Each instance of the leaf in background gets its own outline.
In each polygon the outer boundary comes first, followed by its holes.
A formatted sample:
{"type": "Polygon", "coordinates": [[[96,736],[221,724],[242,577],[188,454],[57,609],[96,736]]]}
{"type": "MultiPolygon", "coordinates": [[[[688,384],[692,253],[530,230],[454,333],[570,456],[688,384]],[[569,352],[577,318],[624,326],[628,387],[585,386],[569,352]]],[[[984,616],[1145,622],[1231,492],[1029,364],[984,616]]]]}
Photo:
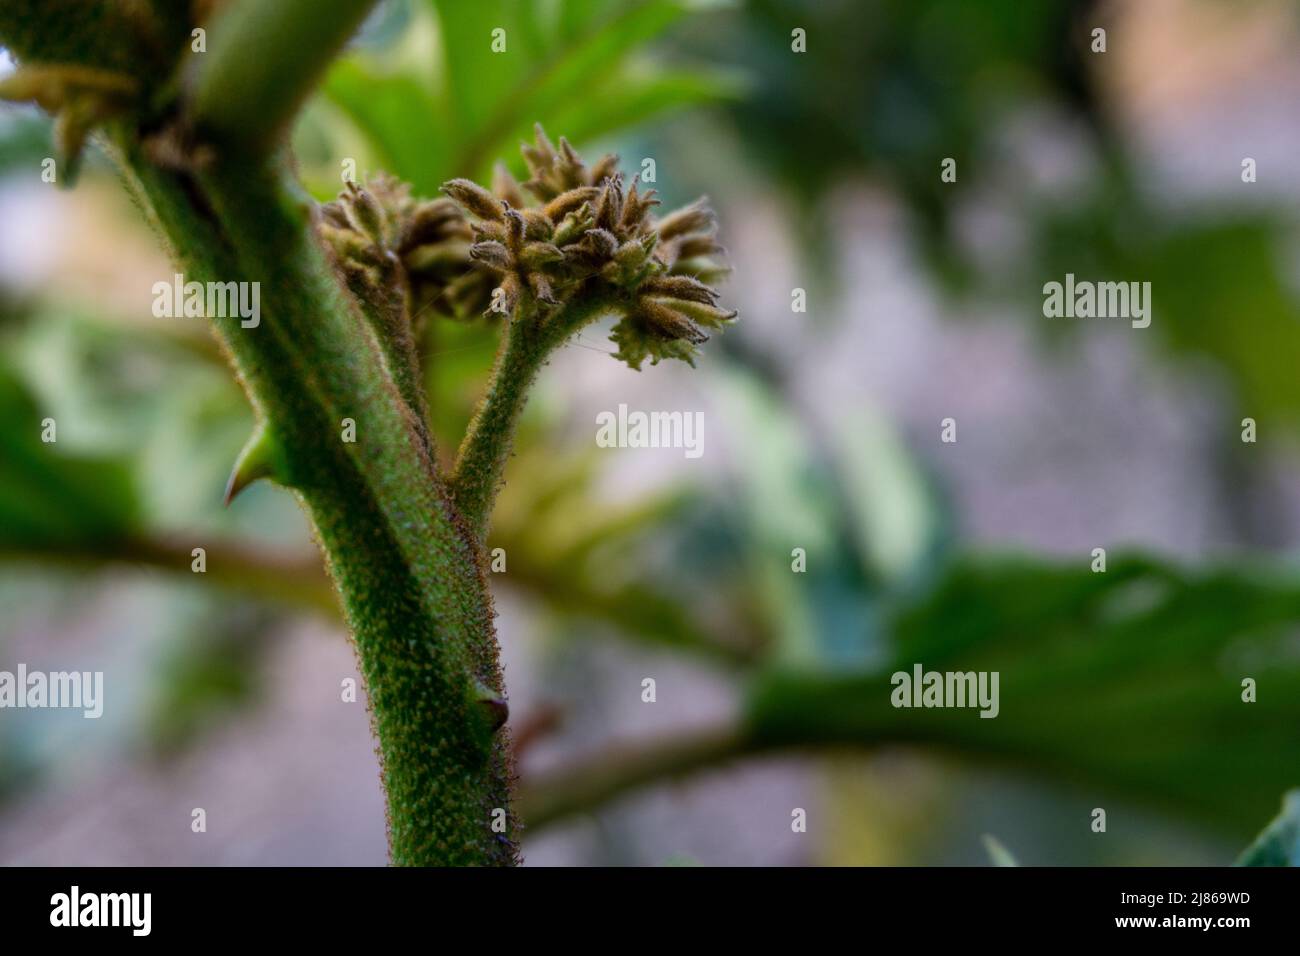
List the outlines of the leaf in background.
{"type": "Polygon", "coordinates": [[[890,182],[904,197],[937,269],[956,270],[947,227],[955,193],[979,181],[979,172],[963,172],[957,183],[943,184],[936,172],[943,157],[954,157],[962,170],[978,171],[1002,116],[1029,98],[1072,104],[1088,115],[1094,108],[1088,85],[1083,81],[1076,18],[1087,19],[1092,0],[1031,4],[1010,0],[925,0],[748,0],[730,16],[720,17],[683,38],[687,52],[745,64],[755,75],[758,89],[729,108],[734,130],[742,138],[746,157],[762,166],[812,214],[803,221],[813,238],[825,231],[817,201],[842,182],[868,174],[890,182]],[[791,29],[797,26],[807,31],[808,54],[791,54],[791,29]]]}
{"type": "MultiPolygon", "coordinates": [[[[1170,223],[1132,194],[1100,191],[1085,204],[1041,212],[1034,224],[1037,252],[1018,282],[1029,298],[1030,315],[1038,316],[1044,277],[1060,280],[1068,271],[1080,278],[1151,282],[1151,326],[1141,332],[1142,343],[1161,347],[1178,357],[1207,359],[1229,379],[1239,411],[1263,423],[1271,418],[1300,425],[1300,377],[1295,374],[1294,356],[1300,353],[1300,302],[1284,275],[1288,225],[1268,216],[1210,211],[1188,215],[1170,223]]],[[[1070,333],[1069,323],[1047,323],[1042,327],[1047,334],[1070,333]]]]}
{"type": "Polygon", "coordinates": [[[503,585],[523,590],[565,621],[593,621],[612,627],[624,638],[699,654],[716,661],[734,664],[751,658],[755,649],[749,635],[705,626],[698,601],[680,590],[668,562],[656,559],[655,546],[694,497],[676,488],[626,504],[600,504],[595,489],[597,455],[555,456],[553,446],[539,444],[536,433],[526,429],[516,447],[520,460],[513,467],[529,476],[529,480],[505,485],[489,537],[489,548],[503,548],[509,561],[503,585]]]}
{"type": "Polygon", "coordinates": [[[862,667],[881,653],[879,597],[886,587],[908,587],[933,574],[946,534],[933,494],[904,445],[869,408],[838,408],[828,422],[793,409],[778,385],[737,364],[716,367],[708,384],[728,435],[761,435],[763,440],[733,442],[727,446],[731,475],[724,498],[743,543],[740,559],[748,582],[746,598],[758,619],[765,621],[787,664],[837,663],[862,667]],[[792,574],[793,548],[805,550],[806,571],[792,574]]]}
{"type": "Polygon", "coordinates": [[[1291,867],[1300,866],[1300,790],[1292,790],[1284,795],[1282,811],[1259,835],[1256,839],[1242,854],[1234,865],[1254,867],[1291,867]]]}
{"type": "Polygon", "coordinates": [[[936,501],[936,491],[900,436],[875,408],[841,409],[829,424],[832,455],[846,505],[845,535],[851,538],[863,561],[892,586],[908,586],[932,572],[951,530],[945,526],[944,516],[936,501]]]}
{"type": "Polygon", "coordinates": [[[276,625],[283,623],[281,618],[261,605],[204,598],[205,608],[190,621],[177,622],[178,633],[159,661],[158,695],[149,709],[145,730],[150,744],[159,755],[173,755],[195,742],[200,735],[223,717],[255,704],[260,695],[263,660],[276,643],[268,638],[276,625]]]}
{"type": "Polygon", "coordinates": [[[1282,276],[1283,228],[1266,220],[1204,221],[1176,229],[1151,251],[1149,263],[1143,263],[1132,274],[1152,283],[1153,327],[1159,325],[1163,341],[1178,352],[1207,356],[1218,362],[1232,379],[1241,413],[1263,419],[1277,415],[1293,426],[1300,424],[1300,377],[1296,373],[1296,356],[1300,354],[1300,306],[1282,276]],[[1189,269],[1194,269],[1195,281],[1189,281],[1189,269]]]}
{"type": "MultiPolygon", "coordinates": [[[[514,89],[506,91],[483,121],[470,130],[462,130],[468,141],[459,152],[458,168],[479,176],[497,159],[505,158],[516,164],[514,145],[527,137],[535,121],[548,125],[560,136],[557,113],[573,101],[608,110],[624,97],[617,68],[631,52],[654,39],[686,14],[690,6],[680,0],[646,0],[642,2],[610,4],[606,15],[592,21],[568,41],[553,43],[522,77],[514,89]]],[[[532,9],[532,3],[518,4],[520,10],[532,9]]]]}
{"type": "Polygon", "coordinates": [[[630,68],[618,76],[614,84],[618,93],[592,100],[575,101],[568,109],[557,103],[556,115],[545,126],[565,130],[566,137],[577,143],[592,141],[650,121],[672,111],[736,98],[747,88],[741,74],[718,70],[678,68],[666,73],[638,68],[630,68]]]}
{"type": "Polygon", "coordinates": [[[871,674],[775,674],[757,684],[750,711],[760,745],[912,743],[950,753],[1019,765],[1094,790],[1099,806],[1107,793],[1126,793],[1200,817],[1228,831],[1253,828],[1275,805],[1276,795],[1300,781],[1300,658],[1295,637],[1300,621],[1300,582],[1250,569],[1192,573],[1140,558],[1113,560],[1107,573],[1092,573],[1084,560],[1073,566],[1045,566],[1028,559],[970,560],[957,564],[931,596],[894,617],[894,666],[871,674]],[[997,671],[1000,675],[1000,713],[994,719],[982,719],[975,709],[892,707],[890,673],[920,663],[926,671],[997,671]],[[1242,702],[1242,680],[1257,681],[1258,702],[1242,702]]]}
{"type": "Polygon", "coordinates": [[[436,53],[413,66],[411,56],[404,56],[398,70],[381,66],[375,55],[362,49],[333,67],[325,85],[325,96],[349,117],[395,174],[414,183],[417,194],[432,195],[445,180],[457,176],[482,177],[498,159],[516,164],[518,141],[531,138],[532,125],[537,122],[578,144],[663,114],[670,109],[733,97],[738,89],[734,74],[700,68],[660,67],[631,61],[631,55],[679,21],[695,6],[685,0],[586,0],[555,5],[538,0],[430,0],[416,11],[415,32],[428,28],[436,53]],[[491,50],[495,29],[505,29],[506,52],[491,50]]]}
{"type": "Polygon", "coordinates": [[[528,0],[476,0],[468,3],[461,0],[429,0],[428,5],[436,14],[445,70],[442,86],[451,109],[452,125],[448,132],[455,142],[461,143],[488,124],[506,99],[523,85],[532,65],[545,57],[547,46],[537,22],[537,4],[528,0]],[[505,52],[493,51],[494,30],[504,30],[505,52]]]}
{"type": "Polygon", "coordinates": [[[0,367],[0,548],[88,546],[125,535],[137,526],[140,511],[128,462],[124,459],[65,454],[58,443],[44,443],[41,438],[43,416],[22,382],[10,370],[0,367]]]}
{"type": "Polygon", "coordinates": [[[449,138],[436,121],[439,109],[429,91],[411,75],[379,73],[356,56],[339,61],[329,73],[324,88],[325,95],[351,119],[375,150],[385,167],[411,182],[417,195],[434,195],[445,180],[444,173],[449,167],[449,138]]]}
{"type": "Polygon", "coordinates": [[[37,113],[34,108],[30,112],[10,106],[0,118],[0,174],[6,175],[24,172],[33,168],[39,168],[41,162],[50,152],[50,122],[48,118],[37,113]]]}
{"type": "Polygon", "coordinates": [[[847,553],[839,534],[841,527],[830,477],[819,461],[808,430],[764,380],[740,367],[716,365],[708,383],[721,431],[731,435],[761,436],[761,440],[743,440],[729,443],[726,503],[733,527],[742,542],[740,571],[747,582],[748,598],[773,635],[775,653],[787,666],[809,666],[828,658],[827,638],[862,648],[868,624],[861,579],[851,553],[847,553]],[[791,573],[796,547],[806,556],[806,572],[791,573]]]}

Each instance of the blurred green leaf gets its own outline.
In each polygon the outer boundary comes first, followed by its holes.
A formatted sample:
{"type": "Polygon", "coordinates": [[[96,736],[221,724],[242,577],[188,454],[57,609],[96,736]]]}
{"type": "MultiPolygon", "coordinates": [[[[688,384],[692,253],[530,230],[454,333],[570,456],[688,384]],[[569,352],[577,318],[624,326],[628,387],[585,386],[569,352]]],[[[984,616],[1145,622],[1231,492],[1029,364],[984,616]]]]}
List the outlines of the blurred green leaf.
{"type": "Polygon", "coordinates": [[[129,464],[124,458],[65,454],[58,443],[41,441],[43,416],[27,388],[14,373],[0,365],[0,548],[87,546],[126,535],[137,526],[140,511],[129,464]]]}
{"type": "Polygon", "coordinates": [[[427,0],[424,11],[435,19],[436,55],[392,69],[372,51],[360,50],[331,69],[324,94],[354,122],[392,172],[413,183],[418,194],[429,195],[452,176],[482,177],[496,160],[517,163],[517,142],[530,138],[534,122],[579,143],[652,119],[672,109],[733,97],[740,88],[735,74],[696,67],[662,67],[632,60],[634,54],[681,20],[694,6],[685,0],[591,0],[553,4],[537,0],[427,0]],[[504,30],[505,51],[493,52],[493,30],[504,30]]]}
{"type": "Polygon", "coordinates": [[[543,125],[560,131],[573,142],[589,142],[650,121],[672,111],[737,97],[746,87],[742,75],[721,70],[677,68],[667,74],[635,68],[620,73],[614,82],[617,93],[592,100],[575,98],[571,106],[556,105],[554,117],[543,125]]]}
{"type": "Polygon", "coordinates": [[[717,366],[708,383],[721,420],[730,434],[762,437],[729,446],[731,474],[727,487],[727,513],[742,544],[738,555],[745,584],[745,596],[768,626],[777,656],[788,664],[809,664],[826,659],[831,650],[823,638],[843,638],[857,621],[859,633],[850,635],[853,646],[862,647],[866,630],[863,580],[854,554],[844,548],[831,477],[818,461],[818,451],[808,430],[768,384],[740,367],[717,366]],[[797,548],[802,550],[807,569],[798,575],[791,572],[797,548]]]}
{"type": "Polygon", "coordinates": [[[705,624],[697,600],[679,591],[665,560],[655,560],[652,547],[695,497],[675,489],[625,504],[599,504],[595,488],[597,472],[595,455],[557,457],[526,428],[514,468],[529,475],[528,482],[508,483],[498,504],[488,547],[505,549],[509,569],[502,583],[527,592],[567,622],[586,621],[612,626],[621,637],[698,654],[718,662],[734,664],[750,660],[756,649],[752,634],[720,633],[705,624]]]}
{"type": "Polygon", "coordinates": [[[1092,0],[1028,4],[1012,0],[747,0],[733,16],[721,17],[684,38],[687,51],[745,64],[756,76],[756,90],[730,107],[733,129],[743,141],[746,156],[759,164],[811,213],[801,220],[812,240],[826,233],[817,202],[843,181],[867,175],[889,182],[906,200],[933,266],[944,272],[958,269],[946,230],[955,195],[980,181],[979,165],[996,151],[989,148],[1004,116],[1029,100],[1071,105],[1090,115],[1095,106],[1079,55],[1092,0]],[[952,156],[962,171],[956,183],[940,182],[940,161],[952,156]],[[792,51],[792,29],[805,30],[807,53],[792,51]]]}
{"type": "Polygon", "coordinates": [[[893,586],[906,586],[930,573],[950,534],[934,486],[900,437],[876,408],[864,407],[835,415],[828,427],[828,466],[836,471],[844,505],[843,533],[865,563],[893,586]]]}
{"type": "Polygon", "coordinates": [[[1282,275],[1283,235],[1278,225],[1262,220],[1221,220],[1187,225],[1172,232],[1151,249],[1148,261],[1131,274],[1152,282],[1153,327],[1160,323],[1162,338],[1177,352],[1212,357],[1230,376],[1241,413],[1265,422],[1275,415],[1293,426],[1300,423],[1300,377],[1296,373],[1295,356],[1300,355],[1300,307],[1282,275]],[[1188,281],[1189,265],[1195,268],[1195,281],[1188,281]]]}
{"type": "MultiPolygon", "coordinates": [[[[835,662],[848,666],[863,666],[881,651],[879,598],[888,586],[904,588],[925,582],[945,544],[945,529],[934,493],[905,447],[871,408],[842,408],[827,421],[793,406],[781,383],[731,363],[713,368],[707,384],[729,434],[762,436],[727,446],[732,469],[721,504],[741,542],[734,562],[745,580],[737,600],[750,607],[787,665],[835,662]],[[803,551],[804,571],[792,573],[795,548],[803,551]]],[[[729,569],[715,565],[707,572],[716,580],[729,569]]]]}
{"type": "Polygon", "coordinates": [[[150,745],[161,755],[178,753],[224,716],[253,704],[259,693],[263,659],[273,645],[268,633],[281,619],[257,603],[234,603],[209,600],[206,612],[178,635],[161,660],[157,699],[153,703],[146,726],[150,745]]]}
{"type": "Polygon", "coordinates": [[[527,136],[534,122],[546,122],[560,105],[574,97],[591,102],[616,91],[611,71],[628,52],[662,33],[686,12],[686,4],[677,0],[646,0],[636,3],[593,4],[588,8],[589,20],[579,25],[570,17],[568,37],[546,36],[540,22],[539,3],[487,0],[468,5],[454,0],[432,0],[442,28],[447,74],[445,87],[455,110],[456,170],[470,176],[481,175],[491,162],[512,152],[516,140],[527,136]],[[507,52],[492,52],[492,30],[506,30],[507,52]]]}
{"type": "MultiPolygon", "coordinates": [[[[1265,215],[1204,211],[1171,221],[1130,193],[1103,190],[1072,208],[1039,210],[1035,229],[1037,254],[1020,281],[1037,316],[1044,277],[1059,280],[1069,271],[1079,278],[1151,282],[1151,327],[1141,333],[1142,342],[1160,346],[1178,357],[1209,359],[1226,377],[1239,411],[1260,421],[1280,420],[1291,426],[1300,425],[1300,377],[1295,374],[1293,357],[1300,352],[1300,303],[1285,274],[1289,226],[1276,218],[1265,215]]],[[[1052,335],[1076,330],[1063,322],[1044,326],[1052,335]]]]}
{"type": "Polygon", "coordinates": [[[1092,573],[1084,559],[1072,566],[1045,566],[1028,559],[968,560],[955,566],[932,596],[894,615],[895,652],[889,669],[858,674],[776,673],[758,683],[750,708],[760,745],[905,742],[971,758],[1017,765],[1067,781],[1102,802],[1107,792],[1130,794],[1232,831],[1251,828],[1274,806],[1276,795],[1300,782],[1300,650],[1295,639],[1300,619],[1300,581],[1247,569],[1192,573],[1142,558],[1114,559],[1106,573],[1092,573]],[[927,671],[999,672],[1000,712],[991,720],[968,708],[894,708],[890,673],[911,670],[918,663],[927,671]],[[1243,702],[1243,678],[1257,681],[1258,702],[1243,702]]]}
{"type": "Polygon", "coordinates": [[[1292,790],[1284,795],[1282,811],[1260,834],[1234,864],[1238,866],[1263,867],[1291,867],[1300,866],[1300,790],[1292,790]]]}
{"type": "Polygon", "coordinates": [[[413,77],[403,74],[385,74],[372,69],[363,59],[353,57],[341,60],[332,69],[325,82],[324,92],[353,121],[375,150],[387,169],[408,180],[419,195],[433,195],[440,186],[450,165],[450,138],[436,121],[438,107],[429,91],[413,77]]]}

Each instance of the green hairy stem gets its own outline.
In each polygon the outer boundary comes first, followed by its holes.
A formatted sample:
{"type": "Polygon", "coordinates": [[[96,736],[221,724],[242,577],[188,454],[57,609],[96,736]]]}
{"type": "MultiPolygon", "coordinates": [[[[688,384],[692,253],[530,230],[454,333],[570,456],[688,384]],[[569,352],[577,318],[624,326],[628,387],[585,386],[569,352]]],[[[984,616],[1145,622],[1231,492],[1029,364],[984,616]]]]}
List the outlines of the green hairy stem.
{"type": "Polygon", "coordinates": [[[543,322],[514,320],[504,334],[486,396],[474,416],[459,451],[452,482],[455,503],[471,530],[480,540],[485,537],[491,508],[500,484],[518,423],[534,380],[552,352],[583,327],[615,306],[611,298],[594,295],[575,298],[543,322]]]}
{"type": "Polygon", "coordinates": [[[221,17],[214,25],[208,51],[200,60],[194,91],[192,113],[196,129],[210,138],[245,151],[262,151],[283,132],[338,50],[362,22],[376,0],[280,0],[276,2],[242,2],[234,14],[221,17]]]}
{"type": "Polygon", "coordinates": [[[415,864],[506,863],[514,858],[512,842],[491,830],[492,812],[509,806],[508,770],[503,742],[482,731],[478,688],[501,692],[489,598],[474,544],[462,529],[437,478],[417,426],[398,397],[377,341],[338,286],[322,252],[309,236],[307,205],[293,196],[273,169],[215,170],[185,183],[129,155],[127,167],[190,278],[260,282],[263,317],[258,327],[245,329],[234,319],[215,324],[279,453],[276,479],[299,493],[317,531],[356,643],[383,758],[394,862],[415,864]],[[342,440],[345,418],[355,422],[355,443],[342,440]]]}

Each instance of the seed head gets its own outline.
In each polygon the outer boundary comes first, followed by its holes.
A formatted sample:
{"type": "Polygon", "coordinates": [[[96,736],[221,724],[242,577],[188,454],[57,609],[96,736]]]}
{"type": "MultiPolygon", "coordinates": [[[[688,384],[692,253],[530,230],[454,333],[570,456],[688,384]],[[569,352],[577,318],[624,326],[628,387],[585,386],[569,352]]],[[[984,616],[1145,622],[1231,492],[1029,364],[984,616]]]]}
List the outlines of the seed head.
{"type": "Polygon", "coordinates": [[[679,358],[693,363],[697,346],[737,315],[718,306],[718,294],[706,282],[726,273],[716,258],[722,251],[715,239],[715,217],[704,199],[655,221],[651,212],[660,204],[653,191],[641,192],[635,182],[629,187],[616,169],[617,157],[607,156],[589,168],[565,139],[554,145],[538,125],[533,143],[521,147],[530,176],[521,186],[503,167],[496,168],[492,193],[466,180],[453,180],[442,188],[464,211],[476,242],[470,249],[471,266],[501,290],[512,313],[526,294],[549,306],[589,292],[611,294],[622,312],[610,338],[619,346],[617,356],[638,370],[645,359],[679,358]],[[536,198],[537,205],[520,205],[525,191],[536,198]]]}

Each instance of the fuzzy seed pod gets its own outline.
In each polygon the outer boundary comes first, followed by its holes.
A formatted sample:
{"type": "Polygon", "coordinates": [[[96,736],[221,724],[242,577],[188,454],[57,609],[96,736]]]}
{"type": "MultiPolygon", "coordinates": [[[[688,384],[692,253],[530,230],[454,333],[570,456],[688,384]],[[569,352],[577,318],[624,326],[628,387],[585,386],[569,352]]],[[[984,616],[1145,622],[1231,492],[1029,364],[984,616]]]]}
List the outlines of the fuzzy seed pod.
{"type": "Polygon", "coordinates": [[[480,218],[490,220],[498,220],[502,218],[503,205],[501,201],[492,195],[489,191],[467,179],[455,179],[444,184],[442,188],[449,196],[471,214],[480,218]]]}
{"type": "Polygon", "coordinates": [[[471,267],[485,278],[477,287],[463,279],[456,282],[457,291],[501,289],[500,301],[513,311],[526,295],[549,307],[583,294],[604,294],[626,304],[611,337],[619,345],[618,357],[637,369],[647,357],[654,363],[668,357],[693,362],[696,347],[708,339],[706,331],[720,329],[737,315],[717,306],[718,294],[707,281],[726,272],[714,257],[722,251],[714,238],[715,218],[704,199],[655,221],[651,212],[660,204],[653,190],[641,193],[635,183],[627,187],[612,155],[588,168],[565,138],[556,147],[538,126],[533,143],[521,148],[531,176],[521,185],[500,166],[494,175],[492,193],[466,180],[452,180],[442,188],[469,219],[474,242],[469,251],[471,267]],[[525,190],[537,198],[539,205],[521,206],[525,190]]]}

